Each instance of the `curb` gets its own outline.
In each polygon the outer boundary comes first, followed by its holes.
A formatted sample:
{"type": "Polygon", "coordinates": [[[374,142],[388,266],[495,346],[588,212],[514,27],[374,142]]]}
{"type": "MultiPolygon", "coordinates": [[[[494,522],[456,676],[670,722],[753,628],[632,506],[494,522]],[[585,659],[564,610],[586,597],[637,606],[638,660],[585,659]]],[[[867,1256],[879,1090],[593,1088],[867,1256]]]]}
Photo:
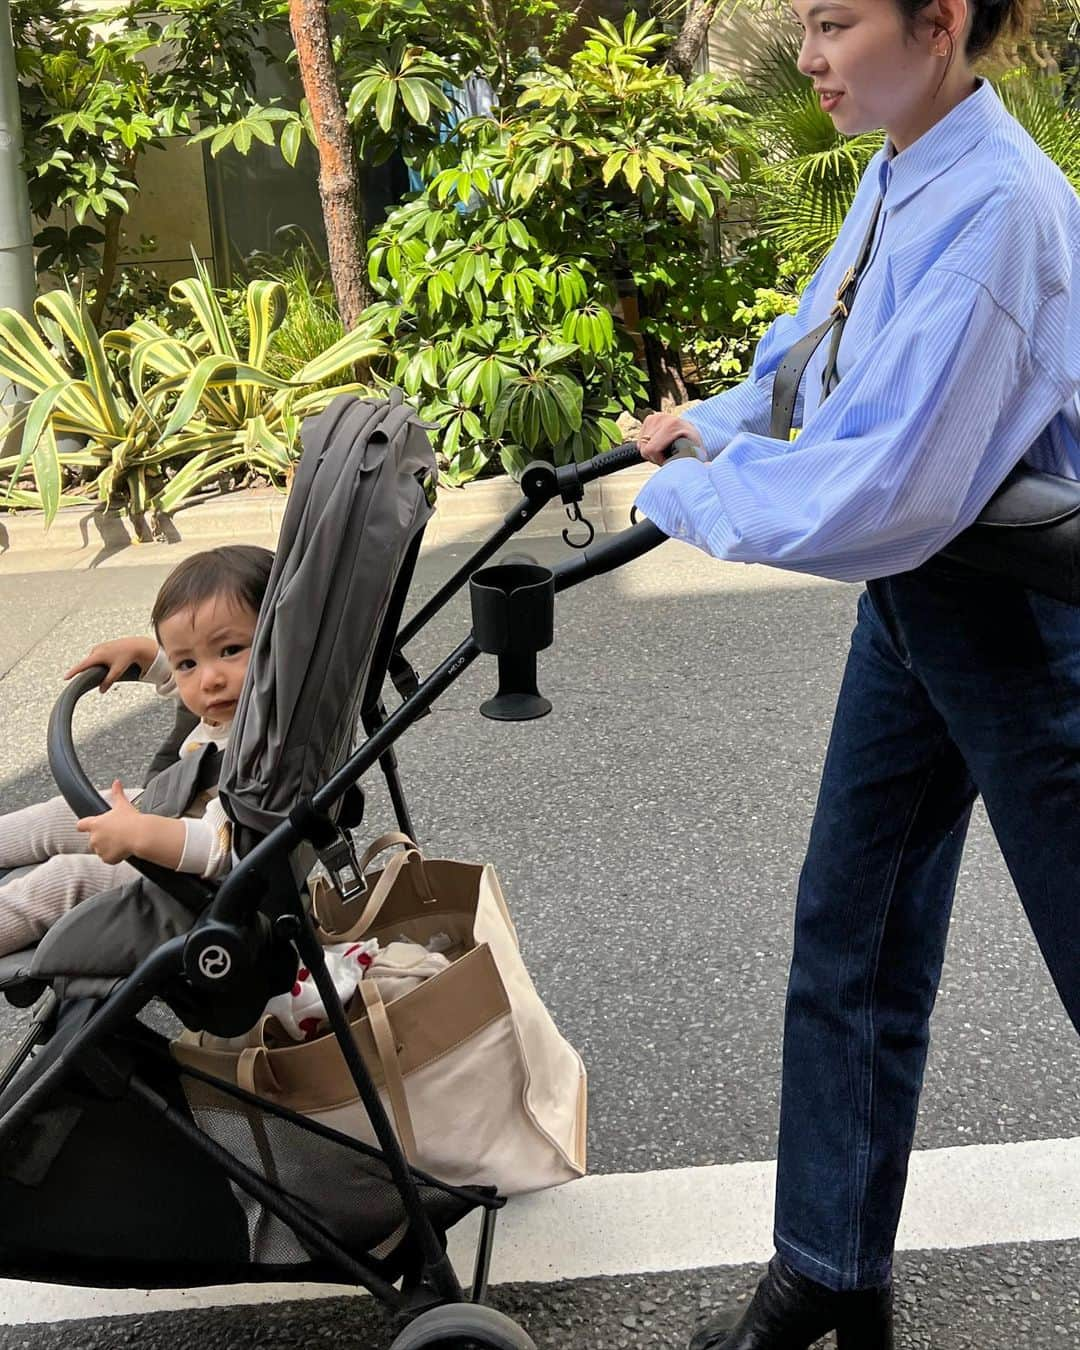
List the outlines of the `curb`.
{"type": "MultiPolygon", "coordinates": [[[[160,563],[162,550],[137,543],[125,518],[98,508],[70,507],[60,512],[47,532],[43,529],[41,512],[18,513],[0,518],[0,568],[30,555],[55,554],[58,566],[84,567],[103,558],[130,551],[123,563],[133,562],[144,552],[160,563]]],[[[179,508],[165,523],[166,549],[173,544],[227,542],[256,537],[261,541],[278,536],[287,500],[286,495],[264,487],[211,498],[179,508]]],[[[425,532],[424,548],[484,540],[522,498],[519,488],[506,477],[469,484],[462,488],[440,488],[435,516],[425,532]]],[[[580,508],[597,532],[610,532],[627,527],[631,505],[656,466],[643,464],[632,466],[605,480],[587,485],[580,508]]],[[[548,504],[516,537],[558,536],[565,527],[580,535],[584,527],[572,528],[558,500],[548,504]]]]}

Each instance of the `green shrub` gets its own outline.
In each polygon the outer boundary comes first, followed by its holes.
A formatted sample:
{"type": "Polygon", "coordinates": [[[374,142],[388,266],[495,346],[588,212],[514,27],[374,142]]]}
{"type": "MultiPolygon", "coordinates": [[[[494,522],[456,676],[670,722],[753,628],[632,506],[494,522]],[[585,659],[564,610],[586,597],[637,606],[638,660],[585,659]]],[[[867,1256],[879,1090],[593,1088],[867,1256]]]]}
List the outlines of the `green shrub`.
{"type": "Polygon", "coordinates": [[[351,381],[333,386],[329,381],[384,350],[381,343],[360,332],[348,334],[285,378],[269,369],[270,343],[287,310],[284,288],[274,281],[253,281],[244,290],[246,341],[238,344],[204,269],[171,287],[171,298],[191,310],[193,334],[184,340],[147,318],[99,337],[83,305],[65,290],[42,296],[35,305],[38,329],[12,309],[0,309],[0,374],[35,395],[21,415],[21,450],[0,460],[0,506],[41,508],[48,527],[62,503],[96,500],[125,509],[142,535],[147,514],[170,513],[193,493],[224,476],[257,473],[280,485],[297,457],[300,421],[324,408],[337,394],[363,387],[351,381]]]}
{"type": "Polygon", "coordinates": [[[651,61],[666,38],[630,15],[621,32],[603,20],[565,70],[547,66],[527,77],[518,104],[498,119],[467,119],[426,160],[427,190],[394,212],[370,241],[369,275],[380,300],[361,316],[360,330],[384,342],[391,353],[385,376],[420,402],[423,416],[434,423],[448,480],[466,482],[494,460],[514,474],[537,456],[561,463],[590,456],[619,440],[615,417],[643,402],[647,386],[630,339],[613,317],[617,274],[629,275],[650,308],[642,329],[661,339],[675,331],[675,315],[696,315],[710,293],[700,234],[731,190],[722,170],[729,154],[747,151],[738,113],[725,102],[726,83],[704,75],[688,85],[651,61]]]}

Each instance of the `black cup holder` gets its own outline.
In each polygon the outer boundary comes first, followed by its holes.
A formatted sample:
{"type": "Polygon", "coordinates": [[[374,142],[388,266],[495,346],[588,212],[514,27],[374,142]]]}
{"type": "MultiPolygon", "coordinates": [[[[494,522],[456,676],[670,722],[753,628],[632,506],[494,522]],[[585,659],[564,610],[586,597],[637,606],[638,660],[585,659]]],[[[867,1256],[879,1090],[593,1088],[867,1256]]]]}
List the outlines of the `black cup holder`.
{"type": "Polygon", "coordinates": [[[554,577],[550,569],[534,563],[502,563],[478,571],[469,579],[474,638],[481,650],[498,657],[499,692],[480,706],[482,715],[495,720],[528,720],[549,714],[552,704],[538,693],[536,653],[552,645],[554,614],[554,577]]]}

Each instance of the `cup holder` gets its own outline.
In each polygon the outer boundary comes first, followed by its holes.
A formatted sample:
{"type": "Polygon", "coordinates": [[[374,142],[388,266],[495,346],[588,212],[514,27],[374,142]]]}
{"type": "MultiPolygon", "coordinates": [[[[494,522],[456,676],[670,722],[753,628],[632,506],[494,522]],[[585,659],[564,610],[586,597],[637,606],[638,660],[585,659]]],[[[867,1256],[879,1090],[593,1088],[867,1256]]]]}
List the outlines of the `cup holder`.
{"type": "Polygon", "coordinates": [[[551,702],[538,693],[536,654],[553,643],[554,601],[554,577],[550,569],[534,563],[518,562],[498,564],[479,570],[469,579],[474,638],[481,650],[498,658],[498,693],[480,706],[482,715],[495,720],[527,720],[543,716],[551,711],[551,702]]]}

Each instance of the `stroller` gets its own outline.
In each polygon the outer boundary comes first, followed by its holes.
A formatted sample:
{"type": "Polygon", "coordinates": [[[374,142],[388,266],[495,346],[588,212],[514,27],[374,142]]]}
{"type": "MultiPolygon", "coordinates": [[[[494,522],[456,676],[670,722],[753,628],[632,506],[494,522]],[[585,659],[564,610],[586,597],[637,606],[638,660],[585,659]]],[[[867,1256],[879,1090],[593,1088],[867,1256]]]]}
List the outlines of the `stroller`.
{"type": "MultiPolygon", "coordinates": [[[[349,832],[363,818],[362,776],[380,764],[402,833],[415,837],[397,771],[393,744],[483,651],[498,657],[499,689],[481,711],[503,721],[537,717],[551,709],[536,687],[537,653],[552,643],[554,594],[652,549],[667,537],[646,521],[549,569],[524,561],[484,567],[498,549],[556,496],[577,520],[585,483],[641,460],[633,444],[561,469],[537,462],[522,475],[522,498],[490,537],[404,627],[399,627],[426,522],[433,512],[436,465],[425,428],[395,390],[386,401],[343,396],[303,427],[304,443],[230,741],[219,766],[212,746],[163,770],[147,787],[156,804],[186,799],[215,779],[234,826],[235,867],[219,887],[134,859],[141,880],[85,902],[63,918],[33,950],[0,959],[0,987],[17,1007],[35,1007],[30,1031],[0,1077],[0,1275],[70,1284],[162,1288],[270,1280],[347,1282],[368,1289],[396,1318],[394,1350],[435,1346],[527,1350],[534,1343],[516,1323],[484,1304],[497,1210],[505,1202],[491,1187],[450,1185],[408,1163],[354,1040],[309,914],[307,879],[318,857],[344,895],[364,887],[349,832]],[[378,1144],[375,1148],[179,1061],[143,1012],[158,999],[190,1030],[239,1037],[255,1024],[270,998],[291,987],[299,960],[309,969],[378,1144]],[[403,652],[406,645],[463,584],[470,583],[474,629],[428,678],[420,681],[403,652]],[[476,1209],[482,1214],[471,1284],[464,1289],[446,1253],[446,1231],[476,1209]],[[404,701],[390,714],[382,701],[387,677],[404,701]],[[358,722],[368,739],[352,749],[358,722]]],[[[105,676],[101,666],[71,680],[53,709],[48,732],[49,763],[60,791],[80,817],[108,809],[79,764],[71,735],[74,706],[105,676]]]]}
{"type": "MultiPolygon", "coordinates": [[[[0,1275],[72,1284],[162,1288],[270,1280],[347,1282],[367,1288],[403,1324],[391,1349],[530,1350],[534,1343],[517,1324],[484,1304],[499,1196],[491,1187],[450,1185],[407,1162],[354,1040],[305,903],[308,876],[318,855],[345,895],[364,885],[348,831],[363,819],[362,777],[379,763],[403,834],[414,836],[397,771],[393,745],[482,652],[498,657],[499,690],[480,710],[490,718],[521,721],[551,711],[537,687],[537,653],[552,644],[554,594],[641,556],[667,537],[645,520],[547,569],[527,561],[485,566],[501,546],[558,496],[577,521],[586,483],[641,461],[636,445],[621,446],[580,465],[532,464],[521,477],[522,497],[487,541],[400,630],[399,626],[425,525],[433,509],[435,461],[424,427],[396,393],[387,400],[339,399],[303,427],[304,444],[237,714],[217,781],[234,828],[235,867],[219,888],[134,859],[142,880],[84,902],[57,924],[33,950],[0,959],[0,985],[11,1003],[36,1009],[26,1039],[0,1077],[0,1275]],[[158,999],[189,1029],[229,1037],[244,1034],[294,978],[298,957],[309,970],[379,1147],[373,1147],[178,1061],[141,1014],[158,999]],[[403,652],[409,641],[467,581],[472,595],[472,632],[421,682],[403,652]],[[446,1253],[447,1230],[476,1209],[482,1216],[471,1283],[464,1289],[446,1253]],[[387,677],[404,701],[389,714],[381,696],[387,677]],[[368,738],[352,749],[357,720],[368,738]]],[[[54,707],[47,736],[50,767],[63,795],[80,817],[108,809],[79,765],[72,739],[73,708],[106,674],[101,666],[72,679],[54,707]]],[[[986,525],[972,526],[970,559],[983,562],[999,526],[1035,525],[1033,540],[1065,523],[1073,554],[1080,559],[1080,516],[1005,490],[986,525]]],[[[151,781],[158,802],[204,788],[215,767],[194,755],[151,781]]]]}

